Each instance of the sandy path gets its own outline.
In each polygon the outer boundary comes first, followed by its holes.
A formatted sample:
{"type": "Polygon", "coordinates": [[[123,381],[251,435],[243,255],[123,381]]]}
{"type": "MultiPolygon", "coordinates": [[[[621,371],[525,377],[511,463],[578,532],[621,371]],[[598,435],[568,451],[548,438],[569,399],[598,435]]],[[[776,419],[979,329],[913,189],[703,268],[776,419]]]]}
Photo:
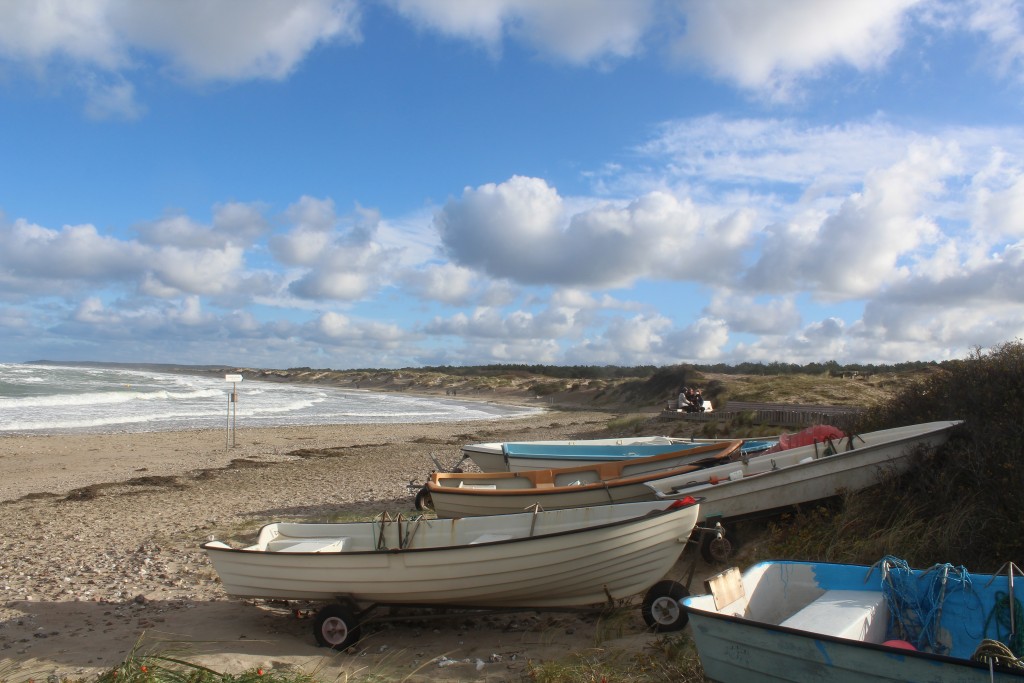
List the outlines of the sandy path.
{"type": "Polygon", "coordinates": [[[1,504],[6,527],[0,547],[0,666],[17,666],[26,674],[86,677],[121,662],[135,646],[171,651],[223,671],[238,671],[253,667],[299,667],[325,680],[372,674],[391,680],[519,680],[528,661],[564,657],[567,651],[596,647],[608,638],[640,648],[650,639],[636,609],[609,621],[565,613],[470,614],[431,620],[418,619],[367,625],[356,655],[317,648],[308,618],[296,618],[293,609],[314,607],[228,599],[198,544],[210,537],[248,541],[262,524],[280,519],[322,520],[339,513],[367,517],[382,510],[412,512],[408,482],[422,479],[432,467],[430,454],[452,463],[462,442],[579,437],[606,425],[608,414],[555,412],[527,418],[433,425],[372,425],[239,430],[234,448],[226,448],[224,432],[180,432],[124,435],[0,437],[1,504]],[[439,656],[458,662],[445,666],[439,656]]]}

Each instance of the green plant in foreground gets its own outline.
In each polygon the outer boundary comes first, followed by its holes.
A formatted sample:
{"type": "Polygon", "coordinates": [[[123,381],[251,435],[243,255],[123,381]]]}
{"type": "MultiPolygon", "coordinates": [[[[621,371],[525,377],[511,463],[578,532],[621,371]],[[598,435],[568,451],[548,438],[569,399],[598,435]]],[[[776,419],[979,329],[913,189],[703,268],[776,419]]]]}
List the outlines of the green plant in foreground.
{"type": "Polygon", "coordinates": [[[680,633],[654,638],[642,652],[633,652],[609,648],[593,648],[587,651],[578,653],[567,659],[530,665],[526,673],[528,680],[540,683],[652,683],[669,680],[679,683],[702,683],[705,679],[694,645],[690,637],[680,633]]]}

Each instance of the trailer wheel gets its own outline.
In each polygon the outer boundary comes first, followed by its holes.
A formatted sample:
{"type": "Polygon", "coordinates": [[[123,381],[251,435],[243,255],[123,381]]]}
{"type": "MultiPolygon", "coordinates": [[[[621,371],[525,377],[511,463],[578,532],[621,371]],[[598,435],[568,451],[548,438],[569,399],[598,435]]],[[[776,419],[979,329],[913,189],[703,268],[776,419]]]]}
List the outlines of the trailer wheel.
{"type": "Polygon", "coordinates": [[[701,538],[700,549],[702,558],[709,564],[718,564],[725,563],[733,555],[733,543],[728,533],[724,533],[720,536],[713,534],[706,534],[701,538]]]}
{"type": "Polygon", "coordinates": [[[425,486],[417,492],[415,499],[415,506],[418,511],[432,511],[433,507],[431,495],[429,489],[425,486]]]}
{"type": "Polygon", "coordinates": [[[319,645],[337,650],[345,650],[359,639],[359,629],[354,612],[346,606],[339,604],[331,604],[320,609],[316,616],[313,627],[315,637],[319,645]]]}
{"type": "Polygon", "coordinates": [[[679,601],[688,596],[689,592],[684,586],[674,580],[662,580],[650,588],[643,599],[641,611],[646,625],[656,631],[665,632],[678,631],[686,626],[689,618],[679,601]]]}

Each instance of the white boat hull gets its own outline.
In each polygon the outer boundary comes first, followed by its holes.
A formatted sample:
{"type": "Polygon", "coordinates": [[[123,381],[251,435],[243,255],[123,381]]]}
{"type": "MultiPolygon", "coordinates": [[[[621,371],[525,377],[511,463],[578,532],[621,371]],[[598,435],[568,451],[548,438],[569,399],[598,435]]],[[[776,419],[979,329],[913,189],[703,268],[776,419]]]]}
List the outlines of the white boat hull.
{"type": "Polygon", "coordinates": [[[849,436],[834,443],[840,452],[824,456],[825,448],[822,444],[800,447],[772,454],[751,457],[746,462],[738,461],[678,476],[648,481],[647,486],[660,498],[692,496],[701,498],[701,521],[716,518],[734,518],[827,498],[844,490],[855,491],[876,484],[882,471],[901,473],[910,469],[915,446],[933,450],[945,442],[957,421],[941,421],[873,432],[853,437],[854,450],[846,451],[849,436]]]}
{"type": "Polygon", "coordinates": [[[697,505],[667,511],[664,501],[626,506],[610,506],[459,520],[425,520],[406,522],[403,530],[393,522],[384,523],[384,547],[376,549],[382,523],[268,525],[257,545],[237,550],[217,542],[203,544],[228,594],[241,597],[329,600],[342,596],[369,603],[487,607],[558,607],[596,604],[641,593],[666,575],[679,558],[698,515],[697,505]],[[299,548],[324,547],[319,553],[268,549],[276,542],[266,530],[286,530],[299,548]],[[340,552],[335,550],[339,539],[346,539],[340,552]]]}

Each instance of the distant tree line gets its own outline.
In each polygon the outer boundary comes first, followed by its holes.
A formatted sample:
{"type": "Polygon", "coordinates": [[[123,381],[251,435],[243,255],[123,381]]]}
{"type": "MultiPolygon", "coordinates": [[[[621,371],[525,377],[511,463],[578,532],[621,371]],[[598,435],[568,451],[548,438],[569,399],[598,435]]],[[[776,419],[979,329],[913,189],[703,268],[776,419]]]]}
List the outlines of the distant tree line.
{"type": "MultiPolygon", "coordinates": [[[[667,368],[651,365],[625,366],[609,365],[604,366],[578,365],[570,366],[535,364],[492,364],[469,366],[427,366],[395,370],[364,368],[351,370],[346,372],[434,372],[453,376],[468,377],[506,375],[515,375],[526,377],[539,375],[559,379],[586,380],[648,378],[667,368]]],[[[945,365],[948,361],[940,363],[933,361],[915,361],[892,364],[863,364],[855,363],[841,364],[834,360],[821,363],[815,362],[802,365],[782,362],[759,363],[745,362],[732,365],[723,363],[711,364],[682,364],[668,368],[686,367],[692,371],[734,375],[779,375],[845,373],[873,374],[886,372],[901,373],[945,365]]],[[[311,367],[289,368],[290,371],[312,371],[311,367]]]]}
{"type": "Polygon", "coordinates": [[[887,372],[897,373],[920,370],[942,365],[934,361],[915,361],[892,364],[841,364],[834,360],[821,363],[814,362],[804,365],[776,362],[766,363],[754,363],[746,362],[733,365],[724,364],[702,365],[696,364],[690,366],[699,371],[723,374],[766,375],[817,374],[848,372],[857,372],[861,374],[871,374],[887,372]]]}

